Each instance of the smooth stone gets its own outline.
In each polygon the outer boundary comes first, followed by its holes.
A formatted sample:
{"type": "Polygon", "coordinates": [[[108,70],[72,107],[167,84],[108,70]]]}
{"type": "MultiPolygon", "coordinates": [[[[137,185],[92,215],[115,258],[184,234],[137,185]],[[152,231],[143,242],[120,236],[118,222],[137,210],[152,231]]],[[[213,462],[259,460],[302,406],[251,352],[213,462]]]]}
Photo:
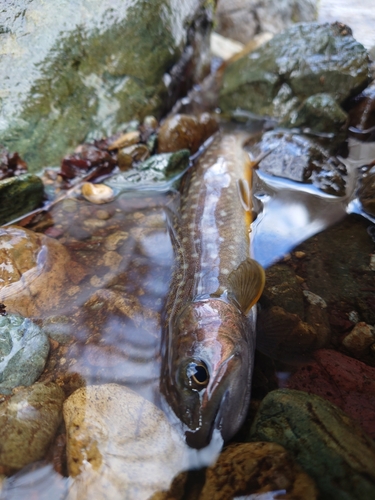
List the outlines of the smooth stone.
{"type": "Polygon", "coordinates": [[[0,271],[0,302],[5,304],[7,312],[20,314],[25,317],[32,317],[40,315],[42,311],[50,313],[55,308],[61,307],[60,299],[66,282],[67,268],[70,261],[69,253],[61,243],[40,233],[36,233],[21,227],[10,226],[5,228],[0,228],[0,258],[3,265],[0,271]]]}
{"type": "Polygon", "coordinates": [[[160,127],[158,135],[158,153],[175,152],[180,150],[187,149],[193,154],[197,151],[202,144],[206,140],[218,130],[218,120],[207,112],[197,116],[191,116],[182,114],[178,114],[166,119],[160,127]]]}
{"type": "Polygon", "coordinates": [[[290,113],[291,108],[297,109],[301,101],[315,94],[330,94],[337,103],[341,104],[348,98],[362,91],[369,84],[369,61],[367,52],[362,45],[353,39],[350,28],[338,23],[333,24],[303,23],[292,27],[276,36],[257,50],[236,58],[225,67],[218,106],[226,113],[230,113],[238,108],[261,115],[269,115],[280,119],[290,113]]]}
{"type": "Polygon", "coordinates": [[[250,441],[266,441],[275,442],[286,448],[303,468],[317,483],[321,499],[350,500],[375,498],[375,443],[355,422],[336,406],[318,396],[290,389],[280,389],[269,393],[262,402],[252,426],[249,435],[250,441]]]}
{"type": "Polygon", "coordinates": [[[42,202],[44,191],[43,184],[40,178],[32,174],[22,174],[18,176],[0,180],[0,198],[1,202],[0,207],[0,225],[2,225],[16,219],[40,206],[42,202]]]}
{"type": "Polygon", "coordinates": [[[371,437],[375,438],[375,368],[367,365],[362,362],[335,351],[323,349],[315,352],[312,361],[298,369],[291,377],[288,382],[288,388],[299,390],[318,395],[336,405],[360,425],[371,437]]]}
{"type": "Polygon", "coordinates": [[[29,319],[16,315],[8,315],[4,316],[0,316],[0,393],[5,394],[10,394],[12,389],[18,386],[29,386],[35,382],[43,371],[49,351],[49,342],[47,336],[43,330],[29,319]]]}
{"type": "Polygon", "coordinates": [[[19,389],[13,396],[0,404],[0,464],[4,466],[19,469],[28,464],[43,459],[61,421],[61,413],[64,396],[62,389],[54,383],[38,383],[26,388],[19,389]]]}
{"type": "Polygon", "coordinates": [[[77,499],[81,500],[93,498],[97,500],[106,499],[114,500],[127,498],[148,499],[155,491],[167,489],[174,476],[186,466],[184,459],[184,443],[161,411],[152,404],[126,387],[113,384],[106,384],[99,386],[88,386],[77,390],[65,402],[63,411],[67,434],[67,452],[68,470],[73,479],[70,490],[69,500],[77,499]]]}
{"type": "Polygon", "coordinates": [[[2,102],[0,126],[0,143],[20,153],[32,172],[46,165],[54,165],[77,144],[111,135],[122,129],[125,122],[152,114],[159,116],[172,105],[178,95],[174,86],[176,82],[193,83],[207,71],[208,41],[213,7],[211,0],[159,0],[152,2],[145,0],[63,0],[58,9],[52,4],[48,5],[42,0],[22,1],[9,4],[0,11],[1,43],[3,50],[0,66],[0,86],[2,90],[2,102]]]}

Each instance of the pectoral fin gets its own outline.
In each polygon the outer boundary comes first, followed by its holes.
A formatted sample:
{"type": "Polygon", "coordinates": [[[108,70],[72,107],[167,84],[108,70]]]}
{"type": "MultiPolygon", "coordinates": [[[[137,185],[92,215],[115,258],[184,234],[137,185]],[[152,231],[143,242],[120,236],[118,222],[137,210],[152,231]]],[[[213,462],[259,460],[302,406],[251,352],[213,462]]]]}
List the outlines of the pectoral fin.
{"type": "Polygon", "coordinates": [[[254,260],[249,258],[241,263],[236,270],[233,271],[228,277],[229,285],[230,283],[234,295],[244,314],[247,314],[253,305],[257,302],[261,295],[265,284],[265,274],[261,265],[254,260]]]}

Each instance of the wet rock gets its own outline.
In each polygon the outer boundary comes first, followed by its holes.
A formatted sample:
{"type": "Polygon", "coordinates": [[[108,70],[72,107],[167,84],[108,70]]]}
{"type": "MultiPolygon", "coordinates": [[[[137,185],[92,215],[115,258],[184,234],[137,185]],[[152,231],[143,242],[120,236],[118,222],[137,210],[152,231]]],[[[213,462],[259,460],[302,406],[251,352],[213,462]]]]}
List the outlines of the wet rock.
{"type": "MultiPolygon", "coordinates": [[[[323,93],[313,95],[304,100],[298,108],[294,110],[284,118],[280,125],[290,128],[298,128],[307,133],[311,133],[315,135],[328,134],[332,145],[333,139],[337,146],[346,138],[348,123],[348,116],[336,101],[332,95],[323,93]]],[[[331,145],[331,150],[334,150],[334,146],[331,145]]]]}
{"type": "Polygon", "coordinates": [[[81,191],[84,198],[92,203],[97,204],[102,204],[107,203],[113,201],[114,197],[114,193],[112,189],[104,184],[95,184],[87,182],[82,185],[81,191]]]}
{"type": "Polygon", "coordinates": [[[366,352],[371,345],[375,343],[375,333],[373,327],[363,322],[358,322],[354,327],[349,334],[345,336],[342,342],[343,347],[351,354],[356,358],[361,358],[366,352]]]}
{"type": "Polygon", "coordinates": [[[370,436],[375,437],[375,368],[370,367],[359,361],[332,350],[320,350],[315,352],[313,356],[314,360],[297,370],[288,381],[288,388],[300,390],[321,396],[339,407],[354,420],[359,423],[370,436]]]}
{"type": "Polygon", "coordinates": [[[51,312],[54,307],[61,307],[60,300],[66,278],[66,267],[70,261],[70,257],[66,249],[57,241],[42,234],[33,232],[17,226],[11,226],[0,229],[0,258],[3,265],[0,274],[0,301],[6,305],[7,311],[19,314],[25,317],[37,316],[43,311],[51,312]]]}
{"type": "Polygon", "coordinates": [[[227,447],[221,454],[215,464],[207,469],[205,484],[199,499],[207,499],[224,500],[238,496],[277,490],[286,490],[285,498],[305,499],[306,498],[313,499],[317,498],[317,490],[313,480],[297,465],[283,447],[273,443],[258,442],[256,443],[235,444],[227,447]]]}
{"type": "Polygon", "coordinates": [[[257,327],[257,348],[265,354],[275,359],[287,362],[300,362],[306,355],[310,355],[314,351],[326,343],[326,332],[315,328],[311,325],[301,320],[297,315],[286,312],[282,307],[274,306],[268,309],[261,310],[258,316],[257,327]]]}
{"type": "Polygon", "coordinates": [[[363,92],[356,96],[347,104],[347,108],[349,117],[349,130],[351,135],[362,141],[374,141],[375,137],[375,85],[373,81],[363,92]]]}
{"type": "Polygon", "coordinates": [[[154,155],[149,158],[132,169],[120,174],[115,175],[105,181],[105,184],[119,191],[137,188],[141,189],[148,188],[152,188],[157,189],[158,187],[169,186],[177,181],[182,175],[189,165],[189,160],[190,154],[189,150],[184,149],[174,153],[165,153],[154,155]]]}
{"type": "Polygon", "coordinates": [[[0,142],[13,150],[17,150],[26,161],[32,171],[45,165],[56,164],[60,158],[78,143],[113,134],[119,130],[124,122],[134,118],[142,118],[150,114],[158,115],[176,99],[175,81],[182,81],[188,85],[203,75],[206,68],[210,25],[211,2],[200,0],[177,2],[162,0],[151,3],[145,0],[133,2],[98,0],[91,2],[75,0],[58,12],[51,6],[46,6],[43,0],[33,0],[24,4],[11,4],[0,15],[2,45],[7,48],[0,65],[0,86],[3,90],[1,115],[0,142]],[[163,80],[163,75],[169,71],[169,75],[163,80]]]}
{"type": "Polygon", "coordinates": [[[266,282],[264,290],[259,303],[264,307],[277,306],[282,307],[286,311],[297,315],[300,319],[304,320],[304,305],[303,294],[294,272],[288,266],[281,264],[276,264],[266,270],[266,282]]]}
{"type": "Polygon", "coordinates": [[[260,137],[255,138],[249,142],[248,146],[250,151],[254,158],[269,151],[269,154],[263,158],[259,165],[259,169],[264,172],[269,174],[286,178],[298,182],[311,183],[323,191],[334,195],[341,196],[345,196],[345,176],[347,172],[345,165],[336,158],[330,156],[329,152],[322,147],[315,141],[301,134],[276,131],[267,132],[260,137]]]}
{"type": "Polygon", "coordinates": [[[89,386],[78,390],[72,394],[64,404],[64,416],[67,432],[67,454],[69,474],[74,478],[70,491],[69,500],[92,498],[113,500],[127,498],[147,499],[155,491],[167,489],[173,477],[184,467],[183,448],[182,441],[168,422],[164,414],[152,404],[125,387],[114,384],[108,384],[100,386],[89,386]]]}
{"type": "Polygon", "coordinates": [[[17,152],[13,153],[9,153],[7,149],[0,145],[0,180],[11,177],[18,176],[27,172],[27,164],[20,157],[17,152]]]}
{"type": "Polygon", "coordinates": [[[48,337],[60,344],[69,344],[73,337],[73,325],[70,319],[66,316],[53,316],[43,319],[42,325],[44,331],[48,337]]]}
{"type": "Polygon", "coordinates": [[[43,184],[40,178],[35,175],[29,174],[21,174],[21,175],[0,180],[0,198],[1,202],[0,207],[0,225],[2,225],[26,214],[41,205],[44,191],[43,184]]]}
{"type": "Polygon", "coordinates": [[[369,63],[367,53],[363,46],[353,39],[350,28],[338,23],[332,25],[312,23],[297,25],[276,36],[257,50],[235,60],[228,65],[224,72],[219,104],[224,112],[229,113],[239,108],[261,115],[269,115],[280,119],[290,112],[290,108],[296,109],[304,99],[316,94],[330,94],[339,105],[349,97],[363,90],[369,82],[369,63]]]}
{"type": "Polygon", "coordinates": [[[109,151],[117,149],[121,149],[138,143],[141,139],[140,132],[137,130],[129,132],[122,134],[108,145],[108,149],[109,151]]]}
{"type": "Polygon", "coordinates": [[[18,386],[29,386],[35,382],[43,371],[49,351],[49,343],[46,335],[41,328],[28,319],[17,315],[8,315],[4,316],[0,316],[0,393],[5,394],[10,394],[11,390],[18,386]]]}
{"type": "Polygon", "coordinates": [[[373,464],[375,463],[375,446],[373,440],[351,419],[340,409],[318,396],[299,391],[287,389],[270,392],[262,402],[250,433],[251,440],[256,441],[260,440],[275,442],[283,446],[296,457],[297,461],[316,482],[320,491],[322,499],[334,498],[340,500],[363,498],[372,498],[375,493],[375,473],[373,464]]]}
{"type": "Polygon", "coordinates": [[[216,16],[216,29],[220,34],[246,44],[256,35],[265,31],[271,32],[275,34],[285,29],[294,23],[301,22],[310,22],[316,20],[317,10],[317,6],[315,0],[304,0],[300,1],[292,0],[267,0],[258,1],[250,0],[219,0],[217,5],[216,16]]]}
{"type": "Polygon", "coordinates": [[[218,130],[218,122],[216,118],[208,113],[204,113],[196,117],[179,114],[173,116],[167,119],[160,128],[158,136],[158,153],[174,152],[184,149],[188,149],[193,154],[198,150],[202,143],[218,130]]]}
{"type": "Polygon", "coordinates": [[[146,160],[150,155],[150,150],[146,145],[142,144],[135,144],[137,145],[130,146],[122,149],[118,152],[117,159],[120,170],[125,171],[132,167],[133,162],[137,162],[146,160]]]}
{"type": "Polygon", "coordinates": [[[55,434],[61,419],[61,413],[64,396],[62,389],[53,383],[37,383],[30,387],[18,390],[12,397],[0,404],[0,439],[1,443],[0,456],[0,465],[18,469],[30,463],[43,458],[55,434]]]}

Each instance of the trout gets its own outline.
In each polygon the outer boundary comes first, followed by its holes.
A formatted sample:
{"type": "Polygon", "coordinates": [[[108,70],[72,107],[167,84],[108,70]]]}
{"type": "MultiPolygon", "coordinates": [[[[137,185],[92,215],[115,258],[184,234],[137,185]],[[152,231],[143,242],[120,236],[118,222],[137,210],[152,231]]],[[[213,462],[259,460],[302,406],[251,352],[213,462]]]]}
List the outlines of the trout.
{"type": "Polygon", "coordinates": [[[167,402],[184,425],[187,444],[195,448],[202,448],[209,444],[214,429],[218,429],[225,441],[232,437],[243,423],[249,405],[255,345],[255,305],[263,290],[265,278],[263,267],[250,257],[250,226],[252,219],[250,190],[252,173],[252,163],[242,147],[246,136],[243,132],[223,133],[219,132],[185,177],[181,195],[180,213],[173,234],[176,264],[167,301],[161,383],[161,390],[167,402]]]}

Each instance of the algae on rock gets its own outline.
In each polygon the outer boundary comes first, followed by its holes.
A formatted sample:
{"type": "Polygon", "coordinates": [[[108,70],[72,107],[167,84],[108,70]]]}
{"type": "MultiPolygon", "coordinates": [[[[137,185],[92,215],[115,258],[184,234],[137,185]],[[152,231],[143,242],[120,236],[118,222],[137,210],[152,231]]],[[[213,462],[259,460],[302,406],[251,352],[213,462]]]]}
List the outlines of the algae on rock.
{"type": "MultiPolygon", "coordinates": [[[[211,7],[211,2],[203,0],[183,1],[168,0],[146,1],[77,0],[60,2],[59,9],[40,0],[33,0],[8,7],[0,13],[1,34],[0,85],[2,89],[2,108],[0,116],[0,142],[12,150],[17,150],[26,161],[32,171],[49,164],[56,164],[67,151],[79,143],[116,132],[124,122],[151,114],[160,115],[168,95],[168,81],[163,82],[163,75],[171,70],[179,60],[187,43],[194,41],[194,34],[189,29],[196,18],[211,7]]],[[[197,52],[205,53],[204,47],[195,47],[195,57],[197,52]]],[[[202,43],[206,43],[205,37],[201,37],[202,43]]]]}

